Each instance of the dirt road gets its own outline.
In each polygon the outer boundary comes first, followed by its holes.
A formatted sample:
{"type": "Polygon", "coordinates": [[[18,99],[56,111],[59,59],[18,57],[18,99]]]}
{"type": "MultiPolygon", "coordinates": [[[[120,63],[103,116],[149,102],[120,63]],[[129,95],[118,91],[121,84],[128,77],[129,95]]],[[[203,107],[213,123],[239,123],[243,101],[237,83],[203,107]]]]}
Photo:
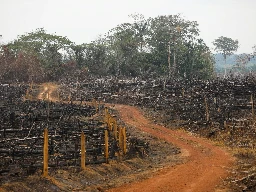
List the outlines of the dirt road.
{"type": "Polygon", "coordinates": [[[128,124],[136,127],[142,131],[147,132],[154,136],[171,143],[181,148],[183,156],[186,156],[187,161],[183,164],[172,167],[168,167],[162,170],[155,175],[148,179],[134,183],[126,184],[120,187],[108,190],[110,192],[152,192],[183,192],[181,191],[190,192],[208,192],[216,191],[216,186],[228,175],[227,168],[231,166],[234,161],[231,155],[219,147],[214,145],[212,142],[206,139],[196,137],[183,131],[173,130],[168,129],[162,126],[156,125],[146,119],[138,109],[132,106],[116,105],[115,107],[119,112],[123,121],[128,124]]]}

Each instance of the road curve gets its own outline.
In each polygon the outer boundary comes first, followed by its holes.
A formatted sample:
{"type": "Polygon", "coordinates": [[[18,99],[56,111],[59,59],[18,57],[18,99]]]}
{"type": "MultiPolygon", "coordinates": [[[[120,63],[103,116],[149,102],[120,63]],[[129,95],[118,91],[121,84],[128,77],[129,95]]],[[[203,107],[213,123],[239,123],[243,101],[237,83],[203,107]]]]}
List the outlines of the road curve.
{"type": "Polygon", "coordinates": [[[146,119],[138,108],[124,105],[115,105],[115,108],[119,111],[121,118],[125,123],[136,127],[141,130],[175,145],[181,149],[183,156],[187,156],[187,160],[185,163],[172,167],[168,167],[160,171],[148,179],[147,179],[133,183],[125,184],[119,187],[107,190],[109,192],[175,192],[212,192],[216,190],[216,186],[228,175],[227,168],[231,166],[234,162],[234,158],[223,149],[215,145],[210,141],[206,139],[197,137],[180,130],[171,130],[153,123],[146,119]]]}

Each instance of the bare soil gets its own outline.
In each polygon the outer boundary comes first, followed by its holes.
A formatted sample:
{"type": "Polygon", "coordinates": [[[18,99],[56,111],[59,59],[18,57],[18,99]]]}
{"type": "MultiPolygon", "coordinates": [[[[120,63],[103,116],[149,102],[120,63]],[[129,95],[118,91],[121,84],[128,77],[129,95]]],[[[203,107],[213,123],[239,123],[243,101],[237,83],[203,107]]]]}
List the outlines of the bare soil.
{"type": "Polygon", "coordinates": [[[112,192],[117,191],[152,191],[156,192],[161,191],[196,191],[200,192],[205,191],[215,191],[226,190],[219,188],[224,186],[222,180],[228,176],[230,168],[234,162],[235,159],[224,149],[216,145],[212,142],[206,139],[195,136],[181,130],[171,130],[159,125],[154,124],[144,117],[141,111],[134,107],[122,105],[116,105],[115,107],[119,112],[123,121],[130,125],[135,126],[143,132],[146,132],[158,138],[163,139],[168,142],[172,143],[181,149],[182,155],[186,157],[187,161],[185,163],[171,167],[166,167],[150,178],[130,184],[126,184],[117,188],[108,190],[112,192]]]}

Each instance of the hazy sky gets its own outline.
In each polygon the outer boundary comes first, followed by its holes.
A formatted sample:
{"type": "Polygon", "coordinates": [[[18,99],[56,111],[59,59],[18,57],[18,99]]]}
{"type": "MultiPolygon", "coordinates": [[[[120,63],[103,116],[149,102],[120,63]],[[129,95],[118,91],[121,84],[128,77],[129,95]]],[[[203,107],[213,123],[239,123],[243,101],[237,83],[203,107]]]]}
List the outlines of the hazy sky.
{"type": "Polygon", "coordinates": [[[209,47],[213,48],[212,41],[220,36],[230,37],[234,39],[238,39],[240,44],[239,53],[245,52],[252,53],[252,46],[256,44],[256,0],[124,0],[62,0],[0,0],[0,35],[2,35],[0,43],[4,43],[14,40],[17,36],[34,30],[37,28],[45,28],[48,33],[56,33],[58,35],[66,36],[72,41],[78,44],[83,43],[87,43],[95,39],[117,25],[124,22],[131,21],[128,15],[136,13],[142,13],[146,18],[161,15],[181,14],[185,19],[199,22],[200,35],[209,47]]]}

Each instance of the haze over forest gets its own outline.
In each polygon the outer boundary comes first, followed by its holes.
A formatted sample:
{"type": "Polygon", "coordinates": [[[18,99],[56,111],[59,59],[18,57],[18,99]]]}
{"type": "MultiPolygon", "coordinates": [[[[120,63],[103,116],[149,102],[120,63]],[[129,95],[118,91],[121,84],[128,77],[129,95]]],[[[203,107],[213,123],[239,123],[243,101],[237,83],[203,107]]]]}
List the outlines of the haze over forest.
{"type": "Polygon", "coordinates": [[[146,76],[153,73],[165,77],[187,79],[196,78],[205,79],[214,78],[216,72],[222,72],[226,69],[230,70],[235,68],[244,73],[254,70],[254,57],[256,41],[253,34],[256,30],[254,26],[250,24],[255,13],[252,8],[255,2],[248,0],[241,2],[228,0],[224,1],[206,2],[201,0],[193,1],[168,1],[161,0],[156,3],[150,2],[145,3],[132,1],[122,4],[114,0],[110,3],[96,2],[92,3],[81,1],[74,3],[69,3],[65,1],[43,2],[36,2],[28,0],[26,4],[21,4],[12,0],[2,2],[6,9],[0,14],[5,14],[3,25],[1,44],[5,46],[1,47],[1,79],[16,79],[16,81],[29,81],[32,77],[36,81],[57,80],[67,75],[86,73],[93,75],[136,76],[146,76]],[[17,23],[22,17],[27,22],[22,26],[17,23]],[[7,23],[13,23],[17,30],[11,29],[7,23]],[[12,14],[5,11],[10,9],[16,13],[12,14]],[[7,57],[10,64],[5,63],[7,57]]]}

